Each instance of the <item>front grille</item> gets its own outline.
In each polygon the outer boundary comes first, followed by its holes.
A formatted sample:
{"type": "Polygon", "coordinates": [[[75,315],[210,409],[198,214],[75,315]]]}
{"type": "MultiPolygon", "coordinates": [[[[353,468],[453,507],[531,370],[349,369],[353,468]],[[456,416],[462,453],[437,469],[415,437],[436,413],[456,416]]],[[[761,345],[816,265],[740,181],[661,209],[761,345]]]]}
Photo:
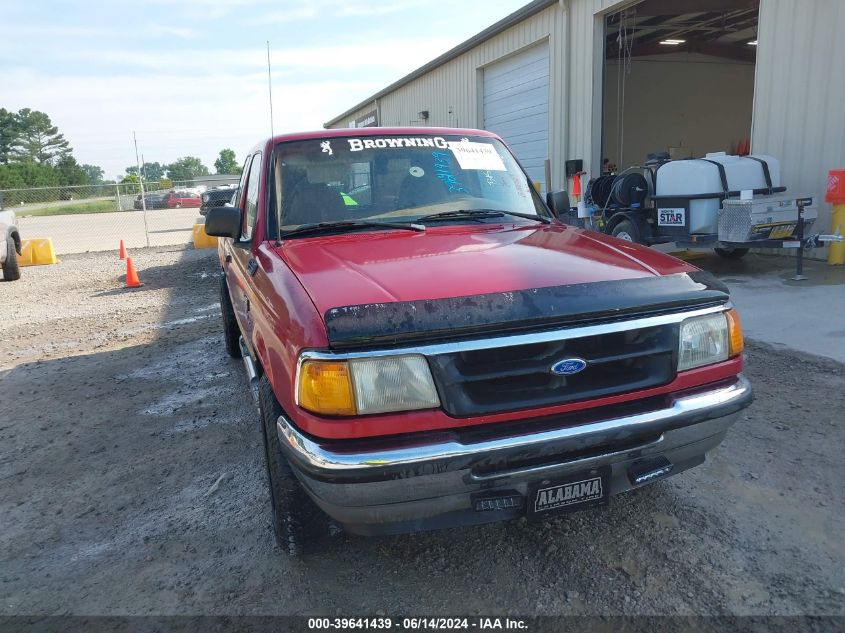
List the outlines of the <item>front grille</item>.
{"type": "Polygon", "coordinates": [[[678,332],[677,323],[565,340],[441,354],[428,357],[444,409],[451,415],[461,417],[563,404],[575,401],[598,398],[663,385],[675,378],[678,332]],[[557,375],[551,372],[552,365],[565,358],[580,358],[587,361],[587,367],[579,373],[567,376],[557,375]]]}

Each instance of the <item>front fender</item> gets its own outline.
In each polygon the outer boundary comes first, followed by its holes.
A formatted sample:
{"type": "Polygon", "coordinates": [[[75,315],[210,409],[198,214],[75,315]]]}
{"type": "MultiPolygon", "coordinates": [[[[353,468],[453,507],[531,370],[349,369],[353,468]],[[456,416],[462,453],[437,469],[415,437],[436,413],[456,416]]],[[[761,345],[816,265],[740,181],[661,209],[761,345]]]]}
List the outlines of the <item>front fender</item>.
{"type": "Polygon", "coordinates": [[[299,353],[303,349],[327,349],[328,343],[325,326],[312,301],[296,276],[267,243],[263,243],[256,251],[260,271],[252,279],[255,292],[252,305],[253,327],[249,345],[259,366],[258,371],[266,374],[281,407],[295,417],[294,382],[299,353]]]}

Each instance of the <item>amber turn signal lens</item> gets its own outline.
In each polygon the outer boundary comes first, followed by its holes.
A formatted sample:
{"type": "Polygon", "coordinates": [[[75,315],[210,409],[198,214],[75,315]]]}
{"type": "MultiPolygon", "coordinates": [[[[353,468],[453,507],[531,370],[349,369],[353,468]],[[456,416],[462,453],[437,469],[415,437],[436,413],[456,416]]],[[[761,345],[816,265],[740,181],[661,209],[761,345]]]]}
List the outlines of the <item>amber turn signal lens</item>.
{"type": "Polygon", "coordinates": [[[356,406],[347,364],[343,362],[306,361],[301,365],[299,380],[299,404],[302,408],[321,415],[347,416],[356,415],[356,406]]]}
{"type": "Polygon", "coordinates": [[[744,349],[743,334],[738,314],[734,308],[726,312],[728,323],[730,357],[738,356],[744,349]]]}

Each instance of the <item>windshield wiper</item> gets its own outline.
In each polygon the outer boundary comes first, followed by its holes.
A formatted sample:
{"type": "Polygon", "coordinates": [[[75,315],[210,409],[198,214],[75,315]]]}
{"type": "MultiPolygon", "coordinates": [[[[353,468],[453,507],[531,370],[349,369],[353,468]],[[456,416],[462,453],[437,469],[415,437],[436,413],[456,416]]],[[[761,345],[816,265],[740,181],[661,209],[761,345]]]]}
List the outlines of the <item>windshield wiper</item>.
{"type": "Polygon", "coordinates": [[[546,224],[551,223],[551,220],[542,216],[532,214],[495,209],[475,209],[473,210],[458,210],[436,213],[423,216],[416,219],[417,222],[456,219],[478,219],[499,217],[506,215],[532,220],[546,224]]]}
{"type": "Polygon", "coordinates": [[[352,231],[362,228],[370,228],[391,229],[408,230],[418,232],[427,230],[425,226],[420,224],[410,223],[377,222],[372,221],[361,220],[359,221],[343,221],[325,222],[303,225],[291,230],[280,232],[279,237],[279,241],[289,237],[311,234],[352,231]]]}

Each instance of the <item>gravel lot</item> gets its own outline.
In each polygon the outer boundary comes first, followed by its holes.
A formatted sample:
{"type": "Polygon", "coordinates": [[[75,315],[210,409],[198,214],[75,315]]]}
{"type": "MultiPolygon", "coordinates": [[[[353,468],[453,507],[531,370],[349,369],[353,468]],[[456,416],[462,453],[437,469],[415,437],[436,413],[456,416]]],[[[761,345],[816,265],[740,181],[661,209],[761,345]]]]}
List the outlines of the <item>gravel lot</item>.
{"type": "Polygon", "coordinates": [[[535,525],[518,522],[388,538],[340,537],[324,544],[323,553],[293,561],[273,546],[260,431],[240,363],[225,356],[218,321],[216,252],[158,248],[132,252],[145,287],[122,290],[123,266],[114,253],[65,256],[60,266],[24,269],[21,282],[0,284],[0,412],[0,597],[0,615],[25,614],[329,614],[715,614],[845,615],[845,475],[843,415],[845,408],[845,367],[832,361],[749,343],[748,368],[758,399],[705,465],[672,479],[615,499],[610,506],[535,525]]]}

